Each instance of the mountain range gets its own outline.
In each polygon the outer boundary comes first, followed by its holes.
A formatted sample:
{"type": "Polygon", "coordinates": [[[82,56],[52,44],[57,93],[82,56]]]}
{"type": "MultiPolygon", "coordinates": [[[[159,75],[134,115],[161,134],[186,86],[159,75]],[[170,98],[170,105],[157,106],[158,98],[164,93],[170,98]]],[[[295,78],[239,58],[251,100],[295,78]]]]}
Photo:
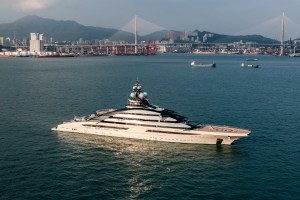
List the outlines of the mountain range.
{"type": "MultiPolygon", "coordinates": [[[[86,40],[101,39],[120,40],[124,40],[129,42],[133,42],[134,38],[133,34],[131,33],[116,29],[99,27],[89,26],[85,26],[74,21],[53,20],[53,19],[44,18],[34,15],[29,15],[15,21],[11,23],[6,23],[0,24],[0,37],[13,37],[14,33],[16,38],[29,38],[31,32],[42,33],[49,38],[51,37],[58,41],[78,41],[80,37],[86,40]]],[[[246,42],[253,42],[262,43],[275,44],[279,43],[279,41],[261,36],[261,35],[233,36],[213,33],[213,37],[209,38],[208,42],[221,43],[227,43],[243,41],[246,42]]],[[[152,40],[160,40],[164,39],[166,32],[171,32],[166,30],[156,32],[143,36],[139,36],[138,40],[143,40],[147,41],[152,40]]],[[[206,34],[212,32],[194,30],[197,32],[199,38],[202,38],[206,34]]],[[[172,31],[175,35],[179,36],[181,32],[177,31],[172,31]]]]}

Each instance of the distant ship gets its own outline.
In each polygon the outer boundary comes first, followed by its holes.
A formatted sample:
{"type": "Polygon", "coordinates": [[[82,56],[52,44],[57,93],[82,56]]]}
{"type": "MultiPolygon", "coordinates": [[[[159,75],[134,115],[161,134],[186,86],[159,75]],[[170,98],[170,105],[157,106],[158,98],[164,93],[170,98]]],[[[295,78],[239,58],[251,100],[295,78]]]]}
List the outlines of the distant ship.
{"type": "Polygon", "coordinates": [[[147,93],[143,92],[139,81],[136,81],[129,96],[128,103],[124,108],[118,109],[109,109],[97,111],[89,116],[83,117],[74,117],[74,119],[69,122],[63,123],[51,129],[54,131],[71,132],[78,133],[117,137],[168,142],[206,144],[230,144],[242,137],[247,137],[251,131],[227,126],[203,125],[190,121],[185,117],[177,114],[176,112],[153,105],[148,102],[147,93]]]}
{"type": "Polygon", "coordinates": [[[214,63],[207,64],[199,62],[193,61],[192,61],[190,65],[192,67],[212,67],[212,68],[216,67],[216,63],[212,62],[214,63]]]}
{"type": "Polygon", "coordinates": [[[73,54],[40,54],[42,55],[37,55],[33,57],[40,58],[62,58],[71,57],[75,57],[75,55],[73,54]]]}
{"type": "Polygon", "coordinates": [[[4,58],[13,57],[11,55],[1,54],[0,53],[0,58],[4,58]]]}
{"type": "Polygon", "coordinates": [[[216,50],[202,50],[196,49],[191,52],[194,54],[216,54],[217,53],[216,50]]]}

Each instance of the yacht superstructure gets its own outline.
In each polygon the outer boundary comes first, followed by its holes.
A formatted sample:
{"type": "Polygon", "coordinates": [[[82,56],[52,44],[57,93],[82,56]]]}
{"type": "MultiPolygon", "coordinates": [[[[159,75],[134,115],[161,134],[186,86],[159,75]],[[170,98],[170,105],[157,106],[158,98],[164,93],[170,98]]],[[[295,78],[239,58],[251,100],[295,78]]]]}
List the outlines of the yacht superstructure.
{"type": "Polygon", "coordinates": [[[189,121],[186,117],[179,115],[174,111],[158,107],[149,103],[147,97],[147,93],[142,91],[142,87],[138,81],[136,81],[130,94],[128,99],[128,103],[123,109],[110,109],[97,111],[89,116],[79,118],[75,116],[73,121],[63,123],[51,129],[55,131],[72,132],[90,134],[138,139],[170,142],[187,143],[212,144],[230,144],[239,138],[248,136],[251,131],[227,126],[203,125],[189,121]]]}

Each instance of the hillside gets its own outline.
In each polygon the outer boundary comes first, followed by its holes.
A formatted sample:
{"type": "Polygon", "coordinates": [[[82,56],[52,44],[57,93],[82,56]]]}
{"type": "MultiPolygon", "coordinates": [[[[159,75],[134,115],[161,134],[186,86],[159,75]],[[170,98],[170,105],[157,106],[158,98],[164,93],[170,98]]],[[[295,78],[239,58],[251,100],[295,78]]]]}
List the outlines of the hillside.
{"type": "Polygon", "coordinates": [[[0,36],[5,37],[11,37],[15,33],[17,38],[22,38],[29,37],[30,33],[33,32],[43,33],[47,37],[52,37],[60,41],[76,41],[80,38],[91,40],[92,39],[100,39],[111,38],[112,36],[117,37],[122,40],[128,40],[129,38],[133,38],[132,34],[122,31],[115,29],[87,26],[82,25],[74,21],[62,21],[44,18],[39,17],[35,15],[29,15],[11,23],[0,24],[0,36]]]}
{"type": "Polygon", "coordinates": [[[241,35],[237,36],[221,35],[216,34],[216,36],[212,42],[217,43],[229,43],[241,41],[246,42],[253,42],[265,44],[276,44],[280,43],[279,41],[272,39],[264,37],[260,35],[247,35],[243,36],[241,35]]]}

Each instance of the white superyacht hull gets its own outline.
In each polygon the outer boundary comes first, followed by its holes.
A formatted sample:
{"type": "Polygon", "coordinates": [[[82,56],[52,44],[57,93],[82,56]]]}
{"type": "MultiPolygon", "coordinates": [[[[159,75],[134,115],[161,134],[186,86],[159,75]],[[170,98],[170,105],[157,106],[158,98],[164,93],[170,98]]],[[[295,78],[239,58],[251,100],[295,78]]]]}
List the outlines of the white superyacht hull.
{"type": "Polygon", "coordinates": [[[186,143],[207,144],[230,144],[239,138],[248,136],[250,131],[238,128],[223,126],[202,125],[189,120],[185,117],[177,114],[176,112],[150,104],[147,99],[147,93],[141,91],[141,86],[137,80],[129,96],[128,103],[126,107],[119,109],[111,109],[99,110],[89,116],[83,117],[74,117],[74,120],[66,123],[64,123],[52,128],[53,131],[72,132],[117,137],[168,142],[186,143]]]}
{"type": "MultiPolygon", "coordinates": [[[[166,130],[162,128],[149,127],[137,126],[128,126],[124,125],[120,126],[115,125],[113,126],[101,125],[101,123],[89,122],[70,122],[61,124],[51,129],[55,131],[70,132],[107,136],[137,139],[146,140],[161,141],[166,142],[189,143],[200,144],[226,144],[230,145],[236,140],[242,137],[246,137],[248,134],[248,132],[239,133],[239,132],[229,134],[225,132],[204,131],[198,130],[178,130],[174,129],[166,130]]],[[[244,130],[226,127],[227,129],[244,130]]]]}

